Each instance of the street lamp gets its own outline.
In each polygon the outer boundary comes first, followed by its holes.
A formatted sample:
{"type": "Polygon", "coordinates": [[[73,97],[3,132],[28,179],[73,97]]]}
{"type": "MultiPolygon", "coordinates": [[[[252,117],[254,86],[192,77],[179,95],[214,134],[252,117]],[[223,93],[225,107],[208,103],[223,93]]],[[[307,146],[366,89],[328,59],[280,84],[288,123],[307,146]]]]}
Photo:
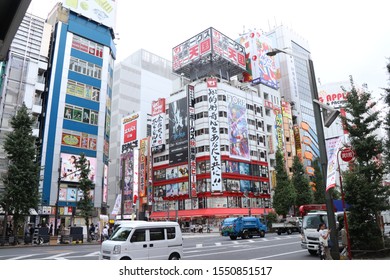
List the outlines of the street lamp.
{"type": "MultiPolygon", "coordinates": [[[[327,157],[325,140],[323,124],[322,125],[321,111],[320,107],[326,109],[318,100],[318,93],[315,76],[313,62],[309,56],[302,56],[291,53],[281,49],[273,48],[271,52],[265,53],[269,56],[274,56],[279,53],[283,53],[295,57],[299,59],[304,59],[307,63],[308,67],[309,81],[313,103],[313,109],[316,126],[319,149],[320,155],[320,159],[324,181],[327,177],[327,166],[328,162],[327,157]]],[[[333,201],[330,194],[327,190],[325,194],[327,213],[328,223],[331,230],[331,240],[334,244],[338,244],[338,240],[334,210],[333,201]]],[[[330,117],[324,121],[328,128],[336,118],[338,114],[333,112],[330,117]]],[[[340,259],[340,254],[337,246],[333,246],[331,249],[331,252],[334,259],[340,259]]]]}

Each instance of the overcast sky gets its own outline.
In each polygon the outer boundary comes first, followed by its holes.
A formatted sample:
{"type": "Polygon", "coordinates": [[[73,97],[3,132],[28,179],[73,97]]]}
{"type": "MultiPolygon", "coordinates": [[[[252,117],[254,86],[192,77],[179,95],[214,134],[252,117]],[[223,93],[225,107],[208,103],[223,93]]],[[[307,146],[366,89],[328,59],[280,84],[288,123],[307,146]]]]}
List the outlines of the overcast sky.
{"type": "MultiPolygon", "coordinates": [[[[330,0],[326,1],[290,0],[267,1],[255,0],[238,1],[202,0],[193,1],[179,0],[143,0],[139,1],[127,0],[115,0],[118,2],[116,31],[118,39],[117,44],[117,60],[120,61],[141,48],[156,54],[171,61],[172,48],[209,27],[213,27],[233,39],[237,38],[239,34],[250,29],[267,31],[277,25],[286,25],[308,41],[310,48],[317,78],[320,78],[322,84],[349,80],[349,75],[352,75],[357,85],[367,83],[369,88],[376,96],[380,96],[384,91],[380,88],[389,87],[389,76],[386,69],[386,65],[390,56],[390,25],[387,20],[390,6],[387,1],[380,0],[362,1],[352,1],[330,0]]],[[[57,0],[32,0],[30,12],[45,18],[57,0]]]]}

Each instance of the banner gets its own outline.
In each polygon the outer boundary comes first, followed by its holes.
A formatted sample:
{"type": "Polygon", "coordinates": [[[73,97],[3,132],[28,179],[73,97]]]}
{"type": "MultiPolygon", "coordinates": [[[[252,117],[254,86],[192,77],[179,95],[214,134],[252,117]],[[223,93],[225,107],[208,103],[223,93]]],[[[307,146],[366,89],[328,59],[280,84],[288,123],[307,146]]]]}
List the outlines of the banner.
{"type": "Polygon", "coordinates": [[[337,153],[342,143],[342,137],[334,137],[336,138],[327,139],[326,142],[326,148],[328,160],[327,172],[326,191],[327,191],[332,188],[336,187],[336,183],[337,163],[337,153]]]}

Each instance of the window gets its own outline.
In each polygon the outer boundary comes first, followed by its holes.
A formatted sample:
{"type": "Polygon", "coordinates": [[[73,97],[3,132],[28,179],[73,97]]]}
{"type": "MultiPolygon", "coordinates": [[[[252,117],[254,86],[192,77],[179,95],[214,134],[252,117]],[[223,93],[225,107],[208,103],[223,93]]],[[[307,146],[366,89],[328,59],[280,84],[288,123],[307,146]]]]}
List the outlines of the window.
{"type": "Polygon", "coordinates": [[[176,227],[168,227],[167,230],[167,239],[174,239],[176,235],[175,228],[176,227]]]}
{"type": "Polygon", "coordinates": [[[145,229],[136,229],[133,234],[131,238],[130,242],[144,242],[146,240],[145,235],[145,229]]]}
{"type": "Polygon", "coordinates": [[[150,236],[150,241],[163,240],[165,239],[164,234],[164,228],[152,228],[149,230],[150,236]]]}

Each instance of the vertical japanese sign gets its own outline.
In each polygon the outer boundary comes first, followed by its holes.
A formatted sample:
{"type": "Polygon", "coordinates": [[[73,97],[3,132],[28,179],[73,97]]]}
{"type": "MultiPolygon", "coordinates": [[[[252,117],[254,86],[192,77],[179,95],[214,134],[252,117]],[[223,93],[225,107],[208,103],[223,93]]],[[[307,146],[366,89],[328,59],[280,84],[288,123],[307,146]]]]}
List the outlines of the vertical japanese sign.
{"type": "Polygon", "coordinates": [[[152,115],[151,142],[151,148],[153,153],[163,152],[165,149],[165,99],[161,98],[156,101],[152,101],[152,115]]]}
{"type": "Polygon", "coordinates": [[[187,99],[186,97],[170,103],[169,106],[169,164],[175,164],[184,162],[188,162],[188,116],[187,99]]]}
{"type": "Polygon", "coordinates": [[[276,107],[274,107],[274,112],[276,120],[275,125],[276,134],[277,140],[277,148],[280,148],[278,149],[283,150],[284,145],[283,144],[283,120],[282,113],[280,109],[276,107]]]}
{"type": "Polygon", "coordinates": [[[189,177],[190,193],[190,197],[197,197],[196,186],[196,151],[195,128],[195,110],[194,106],[195,102],[195,91],[193,85],[188,85],[187,88],[188,103],[188,107],[189,133],[188,131],[189,139],[189,171],[190,169],[189,177]]]}
{"type": "Polygon", "coordinates": [[[133,151],[134,161],[134,165],[133,163],[134,168],[133,181],[133,202],[135,203],[137,199],[139,196],[139,157],[140,153],[138,149],[134,149],[133,151]]]}
{"type": "Polygon", "coordinates": [[[105,163],[104,167],[104,171],[103,188],[103,192],[102,201],[103,203],[107,203],[108,199],[108,167],[105,163]]]}
{"type": "Polygon", "coordinates": [[[228,121],[229,127],[228,131],[230,148],[229,149],[230,157],[240,159],[246,160],[250,160],[250,155],[248,133],[247,113],[246,108],[246,101],[243,99],[236,96],[231,95],[227,95],[228,113],[228,121]]]}
{"type": "Polygon", "coordinates": [[[131,215],[132,211],[133,199],[134,166],[133,167],[134,161],[134,157],[133,150],[130,150],[130,151],[121,155],[121,161],[120,174],[125,174],[124,175],[123,196],[123,201],[124,209],[123,214],[126,215],[131,215]],[[124,170],[123,173],[122,173],[122,169],[124,166],[124,170]]]}
{"type": "Polygon", "coordinates": [[[218,112],[218,103],[217,80],[214,78],[207,79],[208,97],[208,107],[210,138],[210,161],[211,183],[211,191],[222,191],[222,171],[220,143],[219,127],[218,112]]]}
{"type": "Polygon", "coordinates": [[[140,141],[140,150],[139,171],[139,197],[145,197],[146,195],[146,191],[148,180],[147,174],[148,170],[148,158],[149,142],[149,138],[145,138],[140,141]]]}

